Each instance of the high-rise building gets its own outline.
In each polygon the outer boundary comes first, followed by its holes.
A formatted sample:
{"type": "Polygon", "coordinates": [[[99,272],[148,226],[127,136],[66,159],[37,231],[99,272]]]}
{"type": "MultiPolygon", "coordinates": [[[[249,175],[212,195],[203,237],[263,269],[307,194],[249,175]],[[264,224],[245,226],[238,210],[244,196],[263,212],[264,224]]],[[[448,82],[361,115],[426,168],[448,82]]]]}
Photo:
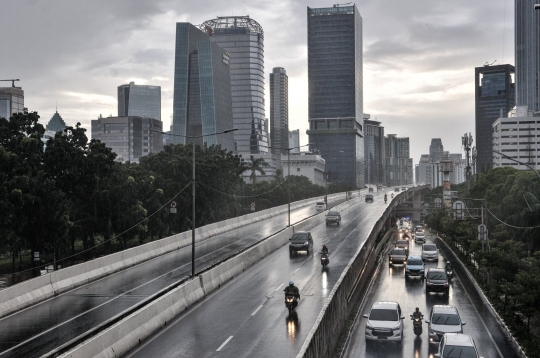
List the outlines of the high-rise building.
{"type": "Polygon", "coordinates": [[[235,151],[234,138],[234,132],[216,135],[211,135],[233,128],[233,116],[231,90],[230,56],[224,49],[211,41],[208,35],[189,23],[176,23],[176,32],[175,65],[174,86],[172,140],[173,144],[193,142],[200,145],[219,145],[226,150],[235,151]],[[193,137],[202,136],[198,138],[186,138],[185,136],[193,137]]]}
{"type": "Polygon", "coordinates": [[[16,113],[22,113],[24,110],[24,92],[21,87],[0,87],[0,118],[5,118],[9,121],[11,116],[16,113]]]}
{"type": "Polygon", "coordinates": [[[289,135],[288,116],[288,77],[284,68],[276,67],[270,75],[270,137],[271,139],[272,153],[279,154],[277,153],[287,154],[286,148],[289,148],[288,133],[289,135]]]}
{"type": "Polygon", "coordinates": [[[432,137],[431,142],[429,149],[429,157],[431,162],[439,162],[442,160],[444,153],[444,149],[441,138],[433,138],[432,137]]]}
{"type": "Polygon", "coordinates": [[[516,106],[527,106],[529,110],[540,111],[540,94],[539,90],[540,72],[540,11],[535,11],[533,6],[539,2],[536,0],[515,0],[515,56],[516,86],[516,106]]]}
{"type": "Polygon", "coordinates": [[[116,160],[122,161],[139,162],[140,158],[151,153],[157,153],[163,149],[163,141],[161,132],[163,131],[162,122],[156,119],[144,117],[127,116],[125,117],[114,117],[100,118],[91,121],[91,130],[92,138],[99,140],[112,149],[113,152],[117,154],[116,160]]]}
{"type": "Polygon", "coordinates": [[[118,86],[118,117],[135,116],[151,118],[161,120],[161,86],[137,85],[133,82],[129,82],[131,83],[118,86]]]}
{"type": "Polygon", "coordinates": [[[492,168],[493,164],[492,141],[492,126],[496,118],[505,117],[515,104],[515,85],[513,82],[514,66],[506,64],[504,65],[475,67],[475,111],[476,147],[477,151],[476,166],[476,172],[492,168]]]}
{"type": "Polygon", "coordinates": [[[309,126],[308,133],[311,151],[318,150],[326,162],[326,169],[330,174],[330,180],[340,184],[364,188],[364,141],[362,125],[363,121],[362,19],[355,5],[351,6],[335,6],[327,8],[307,8],[308,40],[308,70],[309,102],[308,106],[309,126]]]}
{"type": "Polygon", "coordinates": [[[390,134],[385,137],[385,160],[386,180],[387,186],[395,186],[412,184],[414,180],[413,173],[413,167],[412,158],[410,158],[410,145],[408,137],[404,137],[398,138],[396,134],[390,134]]]}
{"type": "Polygon", "coordinates": [[[294,153],[300,153],[300,147],[299,149],[300,144],[300,140],[299,129],[289,131],[288,141],[290,149],[291,148],[295,148],[291,150],[291,154],[294,153]]]}
{"type": "Polygon", "coordinates": [[[66,124],[60,115],[57,110],[56,110],[55,114],[51,117],[50,121],[46,124],[46,129],[55,132],[62,132],[66,128],[66,124]]]}
{"type": "Polygon", "coordinates": [[[230,65],[230,75],[232,99],[233,123],[238,130],[233,133],[237,152],[247,157],[251,154],[257,154],[268,153],[268,135],[265,130],[264,61],[264,35],[263,30],[259,23],[247,16],[228,16],[206,21],[198,27],[210,36],[211,41],[225,49],[230,57],[227,61],[230,65]]]}
{"type": "Polygon", "coordinates": [[[384,128],[381,124],[381,122],[364,119],[364,143],[365,165],[365,182],[368,184],[385,184],[386,182],[385,178],[384,161],[385,151],[384,128]]]}

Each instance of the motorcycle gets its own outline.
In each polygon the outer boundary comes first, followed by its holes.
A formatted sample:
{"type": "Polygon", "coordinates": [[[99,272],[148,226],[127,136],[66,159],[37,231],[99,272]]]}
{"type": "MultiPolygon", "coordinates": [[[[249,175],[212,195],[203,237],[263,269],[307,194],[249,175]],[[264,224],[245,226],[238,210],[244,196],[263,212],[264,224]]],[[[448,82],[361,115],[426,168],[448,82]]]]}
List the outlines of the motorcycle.
{"type": "Polygon", "coordinates": [[[286,292],[285,297],[285,304],[288,309],[289,313],[290,313],[296,308],[298,304],[298,300],[296,296],[292,294],[287,294],[286,292]]]}
{"type": "Polygon", "coordinates": [[[385,197],[384,199],[385,205],[387,202],[387,197],[385,197]]]}
{"type": "Polygon", "coordinates": [[[410,315],[411,319],[412,321],[413,319],[413,330],[415,335],[419,336],[423,333],[422,324],[423,315],[420,317],[413,317],[413,315],[410,315]]]}
{"type": "Polygon", "coordinates": [[[325,267],[329,264],[329,261],[328,254],[322,253],[321,254],[321,264],[324,268],[325,267]]]}
{"type": "Polygon", "coordinates": [[[448,280],[451,280],[453,277],[453,269],[446,269],[447,277],[448,275],[448,280]]]}

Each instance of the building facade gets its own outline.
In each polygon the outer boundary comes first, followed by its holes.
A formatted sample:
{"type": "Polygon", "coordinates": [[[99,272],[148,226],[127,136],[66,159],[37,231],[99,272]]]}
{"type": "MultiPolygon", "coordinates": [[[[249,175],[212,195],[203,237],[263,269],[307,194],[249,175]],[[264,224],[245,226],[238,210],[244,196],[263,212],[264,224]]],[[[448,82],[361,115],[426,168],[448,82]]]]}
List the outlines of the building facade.
{"type": "Polygon", "coordinates": [[[515,85],[513,82],[514,66],[506,64],[506,65],[475,67],[475,122],[477,158],[476,159],[476,172],[489,169],[493,167],[492,143],[492,126],[494,121],[498,118],[505,117],[510,110],[515,106],[515,85]]]}
{"type": "Polygon", "coordinates": [[[288,114],[288,77],[284,68],[278,67],[277,66],[270,75],[270,134],[271,152],[275,154],[287,154],[286,148],[289,148],[288,133],[289,135],[288,114]]]}
{"type": "Polygon", "coordinates": [[[234,132],[216,135],[212,134],[234,128],[231,89],[230,57],[226,50],[212,42],[208,35],[189,23],[176,23],[175,69],[173,109],[172,144],[184,144],[194,142],[199,145],[220,145],[224,149],[235,152],[234,132]]]}
{"type": "Polygon", "coordinates": [[[365,165],[365,184],[386,184],[384,162],[385,149],[384,128],[380,122],[369,120],[364,120],[364,143],[365,165]]]}
{"type": "MultiPolygon", "coordinates": [[[[508,117],[503,117],[496,120],[493,124],[493,149],[507,156],[527,164],[536,169],[537,167],[539,155],[539,146],[536,139],[540,136],[540,115],[531,110],[526,106],[517,106],[508,113],[508,117]]],[[[506,158],[498,153],[493,153],[493,167],[512,166],[520,170],[528,170],[527,166],[518,163],[506,158]]]]}
{"type": "Polygon", "coordinates": [[[395,186],[412,184],[414,182],[412,157],[410,159],[410,145],[408,136],[399,138],[394,134],[390,134],[385,137],[385,164],[386,186],[395,186]]]}
{"type": "Polygon", "coordinates": [[[135,116],[151,118],[161,120],[161,86],[137,85],[133,82],[129,82],[131,83],[118,86],[118,117],[135,116]]]}
{"type": "Polygon", "coordinates": [[[281,158],[283,165],[284,174],[287,175],[290,166],[290,175],[305,176],[313,183],[324,187],[326,183],[324,179],[325,167],[325,160],[318,154],[314,154],[310,152],[301,152],[296,154],[291,154],[290,156],[282,155],[281,158]]]}
{"type": "Polygon", "coordinates": [[[536,0],[515,0],[515,60],[516,82],[516,106],[527,106],[529,110],[540,111],[540,95],[539,91],[540,71],[540,11],[535,11],[533,6],[539,2],[536,0]]]}
{"type": "Polygon", "coordinates": [[[104,143],[106,146],[111,148],[113,152],[117,154],[116,160],[124,162],[128,161],[138,163],[140,158],[149,154],[160,152],[163,148],[163,143],[162,134],[157,132],[163,131],[162,122],[156,119],[144,117],[126,116],[128,117],[116,117],[100,118],[91,121],[91,129],[92,139],[97,139],[104,143]]]}
{"type": "Polygon", "coordinates": [[[289,147],[295,149],[291,149],[291,154],[294,153],[300,153],[300,139],[299,128],[295,130],[289,131],[288,139],[289,147]]]}
{"type": "Polygon", "coordinates": [[[229,57],[233,120],[234,127],[239,129],[233,133],[237,152],[245,154],[260,154],[269,152],[268,135],[265,129],[264,61],[264,35],[262,27],[254,20],[246,16],[231,16],[229,17],[219,17],[215,19],[206,21],[198,27],[210,37],[211,41],[227,51],[229,57]]]}
{"type": "Polygon", "coordinates": [[[308,132],[311,152],[318,150],[326,162],[326,170],[330,174],[329,179],[338,184],[364,188],[364,159],[363,106],[363,84],[362,19],[356,6],[335,6],[327,8],[307,8],[308,38],[308,82],[309,92],[308,107],[309,127],[308,132]]]}
{"type": "Polygon", "coordinates": [[[0,87],[0,118],[5,118],[9,121],[11,116],[16,113],[20,113],[24,112],[24,92],[21,87],[0,87]]]}
{"type": "Polygon", "coordinates": [[[47,124],[46,127],[47,130],[55,132],[63,132],[63,130],[67,127],[66,124],[62,118],[59,114],[57,110],[55,113],[47,124]]]}

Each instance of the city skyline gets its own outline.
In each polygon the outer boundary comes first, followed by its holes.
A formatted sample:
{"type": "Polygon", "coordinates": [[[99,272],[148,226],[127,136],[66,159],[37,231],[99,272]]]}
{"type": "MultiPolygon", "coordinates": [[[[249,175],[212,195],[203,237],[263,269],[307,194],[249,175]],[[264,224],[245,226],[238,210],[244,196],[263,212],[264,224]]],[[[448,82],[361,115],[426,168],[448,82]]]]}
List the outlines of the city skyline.
{"type": "MultiPolygon", "coordinates": [[[[259,22],[265,31],[265,60],[266,114],[269,114],[269,68],[285,67],[289,76],[290,108],[290,129],[300,129],[300,144],[307,144],[307,60],[306,7],[325,7],[333,4],[321,1],[303,2],[283,2],[278,6],[261,3],[244,4],[211,2],[205,8],[190,0],[179,4],[162,0],[151,4],[135,2],[75,4],[60,7],[60,3],[52,2],[47,4],[11,3],[7,6],[13,16],[0,25],[7,28],[17,27],[16,18],[22,15],[41,29],[37,37],[33,28],[18,33],[16,41],[4,37],[0,45],[11,49],[0,54],[3,67],[0,78],[22,78],[17,84],[25,90],[25,105],[31,110],[37,110],[45,121],[55,113],[54,105],[58,100],[58,109],[69,126],[79,121],[90,130],[90,119],[116,114],[116,89],[119,83],[152,84],[162,86],[162,118],[165,128],[169,127],[172,107],[175,22],[187,21],[197,24],[215,16],[248,15],[259,22]],[[28,47],[40,56],[27,56],[28,47]],[[81,37],[89,40],[81,44],[81,37]],[[93,22],[87,21],[90,14],[93,22]]],[[[514,60],[513,31],[513,2],[497,3],[482,1],[472,3],[459,0],[451,7],[435,3],[426,6],[421,0],[390,7],[382,1],[357,5],[364,22],[364,110],[374,120],[383,122],[388,132],[411,137],[411,156],[417,161],[432,137],[442,137],[451,152],[461,152],[461,132],[474,132],[474,68],[494,61],[512,64],[514,60]],[[442,126],[429,126],[434,121],[453,124],[441,132],[442,126]]]]}

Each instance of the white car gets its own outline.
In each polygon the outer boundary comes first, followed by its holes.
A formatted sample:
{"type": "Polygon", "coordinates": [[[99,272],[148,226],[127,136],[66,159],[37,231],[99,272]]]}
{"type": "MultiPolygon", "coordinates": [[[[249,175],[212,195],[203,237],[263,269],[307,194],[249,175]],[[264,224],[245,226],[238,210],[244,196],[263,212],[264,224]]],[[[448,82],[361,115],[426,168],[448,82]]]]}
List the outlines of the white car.
{"type": "Polygon", "coordinates": [[[323,202],[318,202],[317,201],[316,206],[317,211],[324,211],[326,208],[326,204],[323,202]]]}
{"type": "Polygon", "coordinates": [[[424,261],[427,261],[431,260],[438,261],[439,257],[438,255],[438,251],[439,251],[435,243],[424,243],[422,246],[421,252],[421,256],[424,261]]]}
{"type": "Polygon", "coordinates": [[[414,239],[416,243],[425,243],[426,237],[424,232],[416,232],[415,235],[414,239]]]}
{"type": "Polygon", "coordinates": [[[449,358],[453,357],[472,358],[484,358],[479,355],[477,349],[473,340],[470,336],[466,334],[456,333],[445,333],[441,339],[438,350],[438,353],[434,354],[434,358],[449,358]]]}
{"type": "Polygon", "coordinates": [[[373,304],[369,313],[362,316],[368,319],[366,324],[365,335],[367,341],[374,340],[397,341],[401,343],[403,335],[403,321],[405,317],[402,314],[401,308],[397,302],[389,301],[378,301],[373,304]]]}
{"type": "Polygon", "coordinates": [[[439,343],[445,333],[463,333],[463,326],[466,322],[462,322],[460,316],[456,307],[448,305],[434,305],[429,315],[429,319],[425,321],[428,325],[429,339],[429,343],[439,343]]]}

